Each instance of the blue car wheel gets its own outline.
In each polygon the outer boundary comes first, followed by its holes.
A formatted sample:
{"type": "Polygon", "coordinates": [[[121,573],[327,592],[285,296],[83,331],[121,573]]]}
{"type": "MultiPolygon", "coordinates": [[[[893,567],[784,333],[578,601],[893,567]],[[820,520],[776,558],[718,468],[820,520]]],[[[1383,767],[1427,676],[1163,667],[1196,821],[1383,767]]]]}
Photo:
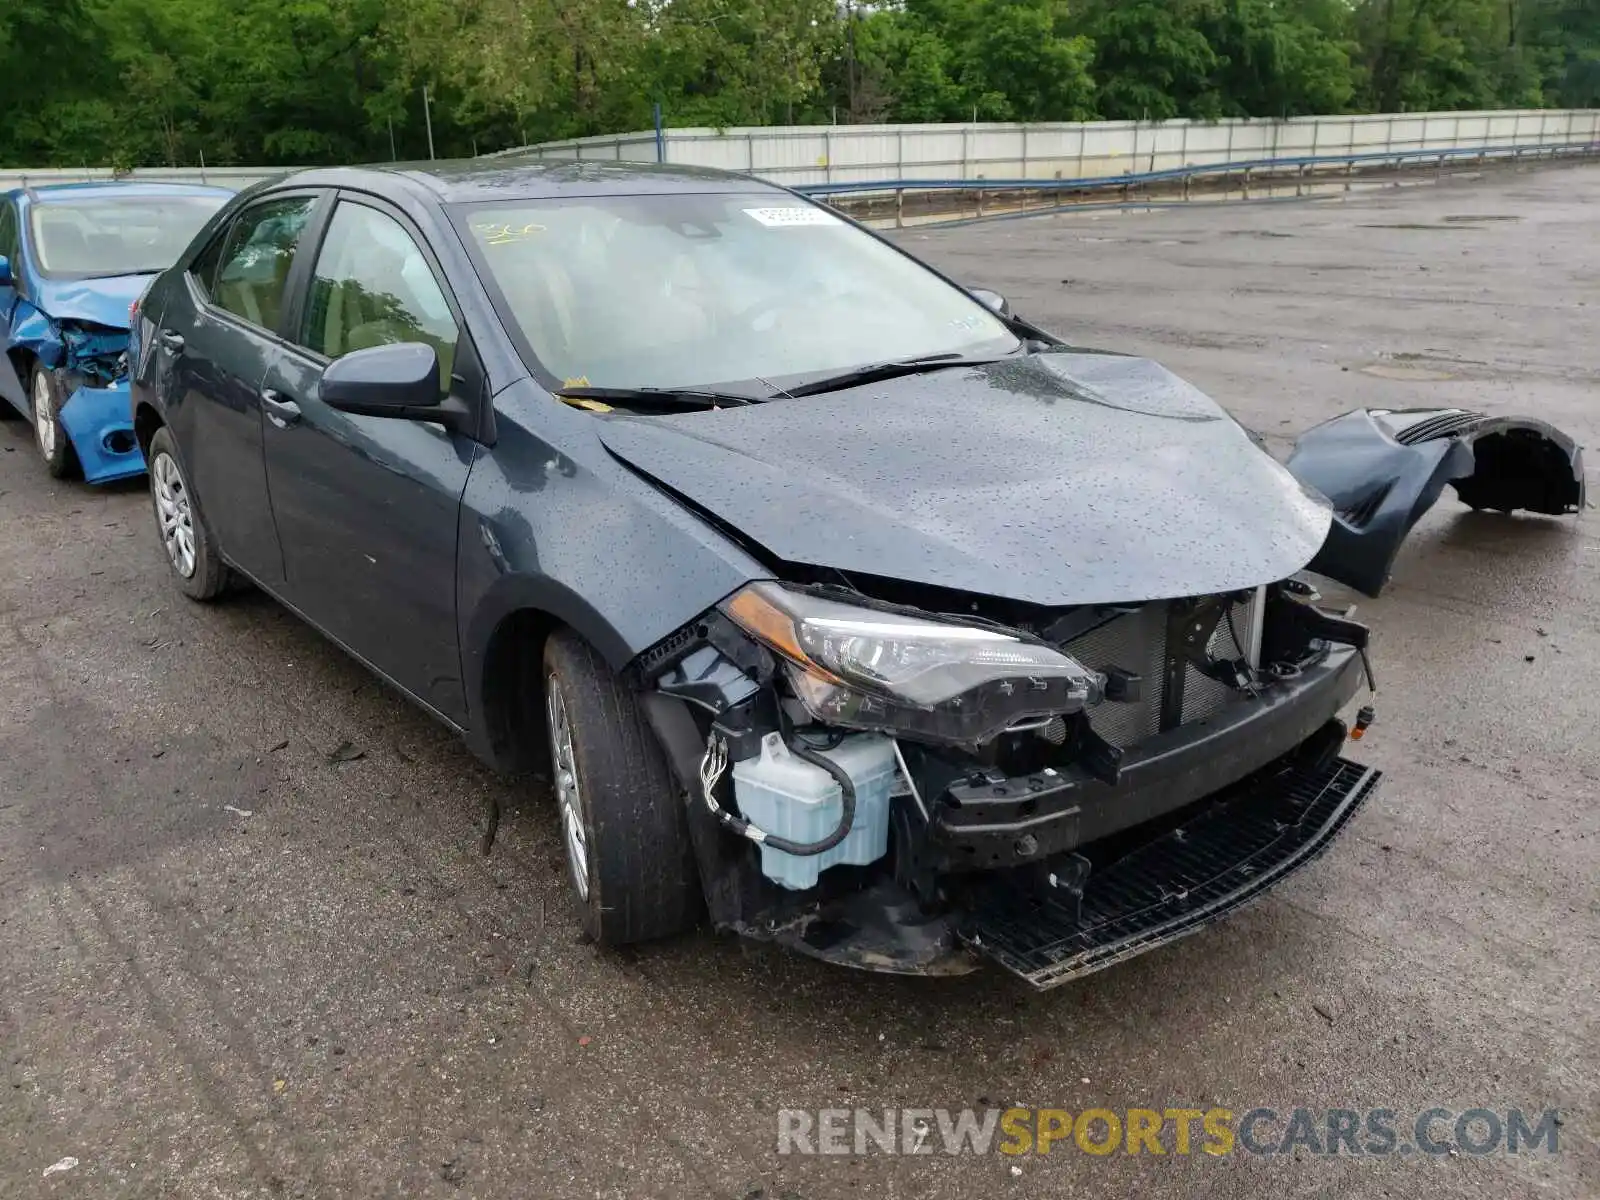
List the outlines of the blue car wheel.
{"type": "Polygon", "coordinates": [[[71,442],[59,421],[60,394],[53,373],[41,365],[36,365],[31,379],[30,396],[36,443],[51,475],[57,479],[66,478],[71,472],[75,459],[71,442]]]}

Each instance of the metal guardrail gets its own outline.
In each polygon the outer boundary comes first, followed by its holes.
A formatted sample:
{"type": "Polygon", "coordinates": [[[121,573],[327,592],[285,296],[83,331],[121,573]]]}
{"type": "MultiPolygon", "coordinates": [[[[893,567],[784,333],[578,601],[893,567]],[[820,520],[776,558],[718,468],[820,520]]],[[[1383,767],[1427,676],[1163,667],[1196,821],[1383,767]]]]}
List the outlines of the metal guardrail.
{"type": "MultiPolygon", "coordinates": [[[[810,196],[896,197],[896,224],[903,216],[903,200],[908,193],[962,192],[979,194],[978,211],[981,217],[984,195],[1010,192],[1075,193],[1122,189],[1126,193],[1140,187],[1181,182],[1183,199],[1189,199],[1192,182],[1202,178],[1240,176],[1245,200],[1255,179],[1281,180],[1286,176],[1302,182],[1313,180],[1319,170],[1345,169],[1348,189],[1360,168],[1438,164],[1441,170],[1447,161],[1469,159],[1479,162],[1585,156],[1600,154],[1600,140],[1559,144],[1544,143],[1501,147],[1470,147],[1260,159],[1188,166],[1147,172],[1085,178],[1000,179],[910,179],[838,182],[795,185],[793,191],[810,196]]],[[[1049,211],[1080,206],[1054,204],[1049,211]]]]}

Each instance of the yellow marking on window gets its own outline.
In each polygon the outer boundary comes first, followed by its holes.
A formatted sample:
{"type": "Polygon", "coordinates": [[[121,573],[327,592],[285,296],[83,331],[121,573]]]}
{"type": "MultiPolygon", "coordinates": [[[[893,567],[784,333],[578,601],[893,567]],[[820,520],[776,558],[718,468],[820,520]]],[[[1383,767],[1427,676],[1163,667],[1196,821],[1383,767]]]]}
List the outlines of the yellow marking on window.
{"type": "Polygon", "coordinates": [[[485,245],[504,245],[520,242],[547,231],[547,227],[534,222],[519,225],[502,222],[490,222],[471,225],[473,230],[482,240],[485,245]]]}

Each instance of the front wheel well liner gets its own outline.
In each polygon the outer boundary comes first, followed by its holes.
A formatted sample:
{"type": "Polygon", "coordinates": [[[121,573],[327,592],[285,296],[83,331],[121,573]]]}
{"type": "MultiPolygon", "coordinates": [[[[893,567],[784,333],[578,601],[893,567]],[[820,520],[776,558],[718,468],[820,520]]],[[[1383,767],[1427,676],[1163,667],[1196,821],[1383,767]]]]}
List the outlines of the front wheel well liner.
{"type": "Polygon", "coordinates": [[[142,402],[138,405],[134,415],[134,426],[135,436],[142,454],[148,461],[151,442],[157,431],[165,425],[159,413],[151,404],[142,402]]]}
{"type": "Polygon", "coordinates": [[[482,684],[482,723],[492,761],[509,773],[540,772],[548,767],[549,753],[544,702],[543,664],[545,644],[552,633],[566,625],[553,615],[540,609],[526,608],[513,611],[501,619],[486,643],[482,684]]]}
{"type": "Polygon", "coordinates": [[[30,378],[33,364],[39,360],[29,349],[13,347],[6,350],[6,357],[18,381],[19,386],[24,396],[28,396],[31,383],[30,378]]]}

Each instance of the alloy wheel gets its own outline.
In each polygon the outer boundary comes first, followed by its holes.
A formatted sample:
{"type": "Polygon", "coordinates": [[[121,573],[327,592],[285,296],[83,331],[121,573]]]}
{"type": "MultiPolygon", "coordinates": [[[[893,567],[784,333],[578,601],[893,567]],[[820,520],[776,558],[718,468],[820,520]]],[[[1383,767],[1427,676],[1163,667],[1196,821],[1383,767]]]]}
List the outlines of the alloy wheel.
{"type": "Polygon", "coordinates": [[[41,454],[47,462],[54,460],[60,435],[48,374],[41,370],[34,374],[32,405],[36,439],[41,454]]]}
{"type": "Polygon", "coordinates": [[[163,452],[157,455],[151,467],[152,486],[163,543],[173,568],[185,579],[193,577],[196,567],[195,539],[191,505],[181,470],[171,455],[163,452]]]}
{"type": "Polygon", "coordinates": [[[547,705],[555,786],[565,842],[574,883],[581,899],[587,900],[589,891],[587,840],[571,727],[559,679],[552,674],[547,680],[547,705]]]}

